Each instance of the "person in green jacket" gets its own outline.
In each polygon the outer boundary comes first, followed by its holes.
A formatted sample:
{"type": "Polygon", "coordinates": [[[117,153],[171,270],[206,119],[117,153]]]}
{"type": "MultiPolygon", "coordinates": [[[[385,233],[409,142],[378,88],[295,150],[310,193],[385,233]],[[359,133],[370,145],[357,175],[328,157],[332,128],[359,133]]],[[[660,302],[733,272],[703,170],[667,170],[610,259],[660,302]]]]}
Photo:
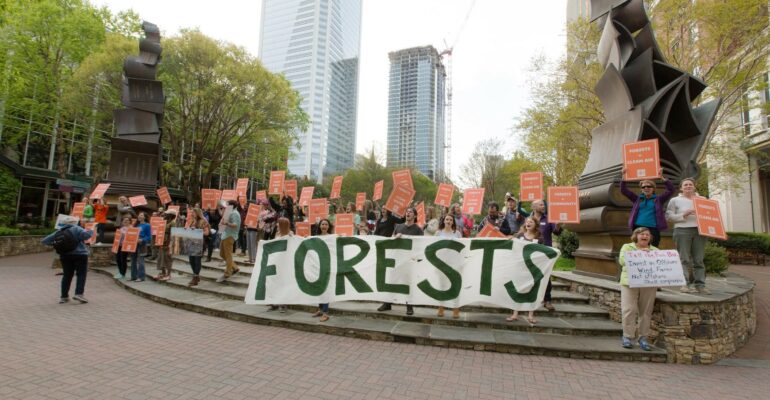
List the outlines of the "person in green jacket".
{"type": "Polygon", "coordinates": [[[632,243],[625,243],[620,250],[619,263],[622,268],[620,280],[621,296],[622,330],[623,328],[622,347],[627,348],[632,348],[634,338],[639,334],[638,344],[643,351],[651,351],[647,338],[649,334],[651,318],[656,296],[657,287],[644,287],[630,288],[625,258],[628,251],[649,251],[658,249],[650,244],[652,239],[652,233],[648,227],[636,227],[631,236],[632,243]]]}
{"type": "Polygon", "coordinates": [[[82,200],[85,204],[85,206],[83,212],[83,222],[92,222],[94,217],[94,209],[90,202],[88,197],[84,196],[82,200]]]}

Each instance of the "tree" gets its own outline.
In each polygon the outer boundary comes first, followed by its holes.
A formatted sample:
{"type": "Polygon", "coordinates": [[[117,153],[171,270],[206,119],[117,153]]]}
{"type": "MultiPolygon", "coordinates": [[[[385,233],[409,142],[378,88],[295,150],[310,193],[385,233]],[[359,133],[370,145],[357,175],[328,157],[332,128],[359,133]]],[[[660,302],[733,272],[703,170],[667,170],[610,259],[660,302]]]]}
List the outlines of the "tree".
{"type": "Polygon", "coordinates": [[[459,178],[461,183],[469,188],[485,188],[485,201],[499,198],[504,195],[506,190],[501,184],[503,168],[506,161],[503,146],[503,141],[496,138],[481,141],[477,143],[467,162],[461,166],[459,178]]]}

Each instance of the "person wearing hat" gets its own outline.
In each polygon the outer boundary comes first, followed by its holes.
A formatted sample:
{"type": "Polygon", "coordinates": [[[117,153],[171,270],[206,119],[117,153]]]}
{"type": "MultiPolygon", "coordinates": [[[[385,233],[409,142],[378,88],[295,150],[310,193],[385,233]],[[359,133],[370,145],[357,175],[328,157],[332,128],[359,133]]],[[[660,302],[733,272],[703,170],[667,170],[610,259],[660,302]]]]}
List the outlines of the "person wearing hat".
{"type": "Polygon", "coordinates": [[[510,235],[514,235],[520,230],[521,224],[525,221],[525,216],[518,211],[518,200],[510,193],[506,193],[506,206],[504,214],[504,220],[500,229],[503,234],[510,235]]]}
{"type": "Polygon", "coordinates": [[[171,274],[173,259],[170,246],[171,229],[175,226],[177,215],[177,209],[168,209],[163,212],[163,216],[165,221],[165,225],[163,242],[159,249],[158,248],[159,257],[157,265],[160,270],[160,274],[155,279],[159,281],[167,281],[171,278],[171,274]]]}
{"type": "Polygon", "coordinates": [[[88,303],[84,296],[84,292],[88,267],[88,258],[89,252],[84,242],[89,239],[94,235],[93,231],[84,229],[78,226],[78,218],[70,216],[64,216],[56,227],[57,231],[49,235],[42,239],[41,243],[45,245],[52,246],[55,238],[61,231],[65,231],[77,240],[77,244],[74,249],[59,255],[63,270],[59,304],[67,303],[69,300],[69,291],[73,276],[77,275],[75,293],[73,299],[82,303],[88,303]]]}

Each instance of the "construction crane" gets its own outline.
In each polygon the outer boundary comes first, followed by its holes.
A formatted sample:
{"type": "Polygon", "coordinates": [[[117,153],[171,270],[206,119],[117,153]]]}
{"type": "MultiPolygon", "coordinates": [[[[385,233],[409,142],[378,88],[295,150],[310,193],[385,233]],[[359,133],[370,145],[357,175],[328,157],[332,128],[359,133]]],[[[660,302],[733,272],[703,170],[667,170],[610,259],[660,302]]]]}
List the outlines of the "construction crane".
{"type": "Polygon", "coordinates": [[[446,164],[443,178],[449,177],[451,172],[452,146],[452,79],[453,75],[452,66],[452,59],[453,49],[460,38],[460,36],[466,25],[477,0],[473,0],[470,5],[464,19],[459,28],[453,42],[449,46],[444,39],[445,49],[438,54],[443,59],[446,55],[446,62],[443,63],[446,67],[446,73],[445,84],[446,88],[445,111],[445,140],[444,147],[446,164]]]}

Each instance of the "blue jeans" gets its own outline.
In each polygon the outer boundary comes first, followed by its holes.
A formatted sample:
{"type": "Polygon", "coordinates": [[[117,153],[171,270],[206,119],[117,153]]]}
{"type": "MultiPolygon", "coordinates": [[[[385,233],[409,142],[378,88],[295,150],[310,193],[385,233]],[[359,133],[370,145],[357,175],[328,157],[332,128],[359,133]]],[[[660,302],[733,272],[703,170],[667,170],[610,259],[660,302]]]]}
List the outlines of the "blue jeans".
{"type": "Polygon", "coordinates": [[[200,273],[202,266],[202,256],[195,256],[189,255],[191,256],[188,256],[191,267],[194,274],[195,275],[200,275],[200,273]]]}
{"type": "Polygon", "coordinates": [[[60,259],[63,269],[63,273],[61,283],[61,297],[65,298],[69,297],[69,290],[73,276],[77,274],[75,293],[77,295],[83,295],[88,267],[88,255],[65,255],[60,255],[60,259]]]}
{"type": "Polygon", "coordinates": [[[144,246],[140,245],[136,253],[131,254],[131,275],[130,279],[133,280],[137,279],[144,280],[146,276],[145,271],[145,251],[144,246]]]}
{"type": "Polygon", "coordinates": [[[327,314],[329,310],[329,303],[320,303],[319,305],[319,309],[325,314],[327,314]]]}

